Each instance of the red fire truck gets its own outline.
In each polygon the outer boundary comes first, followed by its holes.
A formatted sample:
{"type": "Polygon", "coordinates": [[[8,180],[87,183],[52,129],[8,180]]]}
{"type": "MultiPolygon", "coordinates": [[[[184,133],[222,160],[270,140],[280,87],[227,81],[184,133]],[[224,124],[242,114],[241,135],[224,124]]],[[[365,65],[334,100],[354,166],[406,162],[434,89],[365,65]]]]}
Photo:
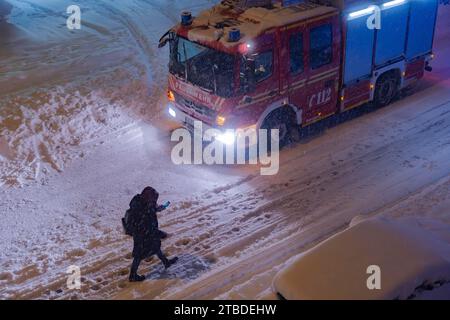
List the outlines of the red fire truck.
{"type": "MultiPolygon", "coordinates": [[[[410,86],[424,75],[424,70],[431,71],[432,49],[439,0],[321,0],[309,1],[225,0],[194,17],[190,12],[183,12],[181,22],[166,33],[160,40],[160,47],[170,42],[170,53],[168,95],[168,114],[190,129],[196,120],[202,122],[204,127],[221,129],[274,128],[280,130],[280,145],[286,143],[294,132],[335,114],[342,113],[370,102],[380,106],[388,105],[402,89],[410,86]]],[[[234,138],[226,135],[216,137],[227,144],[234,144],[234,138]]]]}

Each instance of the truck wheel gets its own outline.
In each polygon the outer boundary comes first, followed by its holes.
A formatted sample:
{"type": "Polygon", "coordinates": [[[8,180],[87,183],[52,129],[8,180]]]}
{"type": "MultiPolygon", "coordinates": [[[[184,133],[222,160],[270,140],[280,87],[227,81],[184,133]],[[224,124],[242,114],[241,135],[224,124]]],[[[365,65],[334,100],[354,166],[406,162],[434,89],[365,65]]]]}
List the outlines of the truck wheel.
{"type": "Polygon", "coordinates": [[[398,93],[399,80],[397,75],[392,72],[388,72],[379,77],[377,81],[376,86],[374,98],[375,105],[378,107],[383,107],[389,104],[395,98],[398,93]]]}
{"type": "Polygon", "coordinates": [[[267,129],[268,150],[271,150],[272,141],[271,138],[271,129],[279,129],[279,145],[280,149],[291,143],[299,138],[299,134],[298,127],[296,121],[296,117],[295,112],[288,107],[286,107],[277,109],[268,115],[262,124],[261,129],[267,129]]]}

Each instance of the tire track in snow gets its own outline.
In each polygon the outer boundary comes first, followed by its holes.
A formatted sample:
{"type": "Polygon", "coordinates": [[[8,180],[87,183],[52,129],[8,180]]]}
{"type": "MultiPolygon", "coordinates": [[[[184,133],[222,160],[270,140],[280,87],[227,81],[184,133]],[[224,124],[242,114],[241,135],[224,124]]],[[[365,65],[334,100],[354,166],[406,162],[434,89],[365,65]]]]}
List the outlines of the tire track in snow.
{"type": "MultiPolygon", "coordinates": [[[[399,139],[399,141],[393,142],[382,148],[380,148],[385,150],[380,153],[380,150],[376,150],[369,153],[369,161],[376,162],[378,158],[386,156],[390,154],[390,149],[394,148],[394,143],[397,149],[401,149],[401,148],[405,143],[404,139],[399,139]]],[[[359,158],[357,158],[344,165],[348,167],[347,172],[351,173],[354,169],[355,162],[359,164],[359,158]]],[[[272,206],[278,207],[277,201],[269,203],[269,208],[259,208],[259,211],[265,211],[270,210],[272,206]]],[[[324,185],[329,185],[330,181],[326,179],[326,180],[321,179],[317,186],[324,185]]],[[[286,195],[284,194],[277,200],[283,202],[287,198],[291,198],[291,195],[286,195]]],[[[413,144],[416,139],[416,136],[414,136],[409,139],[409,145],[413,144]]],[[[300,194],[305,193],[297,189],[295,194],[300,194]]],[[[294,203],[293,207],[298,208],[296,203],[294,203]]],[[[288,224],[293,221],[286,220],[288,224]]],[[[433,141],[434,140],[431,136],[430,141],[433,141]]],[[[218,249],[216,245],[216,250],[220,250],[220,246],[218,249]]],[[[419,133],[415,133],[420,136],[420,131],[419,133]]],[[[429,141],[425,141],[427,144],[429,141]]],[[[297,219],[298,217],[294,218],[297,219]]]]}
{"type": "MultiPolygon", "coordinates": [[[[296,161],[304,159],[305,155],[295,155],[294,160],[288,159],[283,176],[290,177],[275,180],[281,180],[252,192],[245,191],[244,196],[234,194],[242,191],[238,185],[227,190],[231,195],[209,193],[212,197],[221,196],[221,202],[215,203],[212,199],[206,207],[200,200],[200,205],[194,205],[190,210],[179,212],[173,212],[173,217],[168,216],[171,220],[170,227],[177,227],[176,219],[185,219],[186,223],[181,227],[185,229],[177,229],[173,237],[168,240],[167,244],[175,248],[178,241],[183,241],[185,237],[198,231],[210,230],[212,237],[204,241],[214,244],[210,249],[202,249],[197,256],[206,255],[220,249],[226,248],[227,245],[223,238],[227,231],[232,230],[235,226],[233,218],[242,218],[242,225],[249,228],[241,237],[247,236],[251,237],[253,232],[261,227],[253,219],[266,210],[276,210],[281,211],[298,210],[297,206],[302,204],[301,198],[313,199],[302,208],[302,214],[306,216],[309,212],[313,212],[320,203],[316,195],[320,188],[340,181],[345,182],[344,186],[351,186],[350,182],[355,183],[352,179],[344,180],[356,170],[361,170],[362,166],[369,164],[375,167],[384,158],[393,159],[391,150],[403,150],[403,145],[407,144],[413,151],[412,144],[418,141],[429,145],[427,151],[443,152],[437,148],[443,143],[445,148],[445,141],[438,141],[432,138],[442,138],[443,129],[447,127],[446,124],[435,120],[440,118],[441,114],[433,114],[435,108],[431,108],[429,132],[417,132],[423,127],[424,121],[418,122],[412,120],[406,123],[404,130],[395,131],[386,122],[384,126],[386,131],[394,134],[396,141],[391,141],[387,138],[377,142],[376,137],[370,136],[364,141],[372,143],[372,147],[367,149],[363,146],[357,150],[358,154],[350,156],[343,155],[344,161],[337,166],[326,166],[312,164],[307,176],[303,176],[303,172],[299,172],[298,167],[293,165],[296,161]],[[253,209],[244,211],[230,212],[220,207],[229,201],[233,204],[239,201],[243,201],[241,197],[251,198],[260,193],[270,189],[277,185],[277,192],[270,192],[263,199],[259,199],[253,209]],[[190,217],[200,218],[203,210],[207,210],[213,220],[207,223],[198,225],[194,228],[188,229],[190,217]],[[290,181],[292,175],[285,172],[296,172],[294,181],[289,187],[283,188],[283,181],[290,181]],[[227,213],[226,220],[220,220],[224,213],[227,213]],[[291,190],[294,187],[294,191],[287,195],[285,190],[291,190]],[[360,164],[359,160],[367,160],[366,162],[360,164]],[[334,175],[334,171],[339,171],[339,175],[334,175]],[[441,131],[434,131],[435,127],[441,131]],[[315,167],[321,170],[314,171],[315,167]],[[296,202],[299,197],[300,204],[296,202]],[[303,209],[308,207],[310,211],[303,209]],[[431,135],[426,137],[427,133],[431,135]]],[[[103,285],[97,285],[96,290],[89,291],[89,286],[84,293],[86,297],[93,297],[97,296],[105,298],[108,294],[117,292],[127,275],[120,274],[122,268],[128,268],[124,261],[127,261],[125,252],[129,252],[131,245],[129,239],[121,239],[95,251],[89,259],[80,260],[86,265],[89,271],[86,276],[93,279],[99,275],[103,275],[103,279],[108,278],[109,282],[103,285]]],[[[128,285],[124,287],[148,290],[147,297],[167,297],[172,289],[180,283],[175,278],[161,284],[150,281],[147,289],[145,285],[128,285]]],[[[267,223],[282,229],[290,227],[290,222],[298,220],[298,215],[289,216],[282,220],[279,215],[273,215],[267,223]]],[[[200,295],[205,293],[215,295],[214,288],[224,284],[219,277],[219,281],[210,288],[206,288],[197,294],[200,295]]],[[[222,268],[233,267],[234,258],[223,264],[219,262],[213,269],[213,273],[222,268]]],[[[286,253],[282,249],[286,247],[278,242],[277,246],[279,253],[276,257],[281,260],[286,253]]],[[[261,267],[261,262],[267,262],[263,259],[250,261],[246,264],[250,269],[256,262],[260,262],[257,266],[261,267]]],[[[250,189],[254,184],[257,188],[260,182],[260,178],[248,181],[250,189]]],[[[59,282],[54,282],[54,288],[65,285],[65,277],[61,277],[59,282]]],[[[329,217],[322,211],[322,215],[315,213],[314,218],[324,222],[323,217],[329,217]]],[[[183,269],[183,265],[179,265],[169,273],[176,275],[178,271],[183,269]]],[[[72,293],[63,292],[55,297],[61,298],[70,297],[72,293]]],[[[237,237],[230,237],[229,248],[233,246],[237,237]]],[[[333,233],[345,224],[341,224],[335,229],[331,228],[329,234],[333,233]]],[[[402,168],[402,164],[394,162],[393,168],[402,168]]],[[[317,148],[319,153],[326,147],[320,144],[317,148]]],[[[395,111],[384,111],[386,118],[395,111]]],[[[162,227],[166,227],[166,218],[162,217],[162,227]]],[[[44,289],[47,283],[45,278],[41,283],[44,289]]],[[[317,138],[322,144],[327,137],[317,138]]],[[[362,130],[356,126],[353,130],[357,133],[362,130]]],[[[222,290],[229,288],[229,283],[225,283],[222,290]]],[[[270,252],[274,252],[274,246],[268,246],[270,252]]],[[[349,146],[346,150],[353,150],[355,146],[349,146]]],[[[264,237],[271,233],[265,233],[257,237],[264,237]]],[[[319,228],[317,233],[324,233],[323,229],[319,228]]],[[[267,252],[261,252],[262,257],[267,256],[267,252]]],[[[369,116],[370,120],[381,115],[369,116]]],[[[422,118],[427,112],[417,115],[422,118]]],[[[342,135],[337,135],[333,138],[340,139],[342,135]]],[[[307,247],[311,242],[307,242],[302,244],[307,247]]],[[[192,247],[188,247],[187,251],[191,253],[192,247]]],[[[245,277],[235,277],[236,281],[245,277]]],[[[328,159],[317,161],[325,163],[328,159]]],[[[154,267],[155,263],[146,266],[154,267]]],[[[412,157],[412,152],[406,157],[412,157]]],[[[226,273],[232,276],[234,273],[226,273]]],[[[360,123],[365,121],[361,118],[360,123]]],[[[335,217],[329,215],[330,219],[335,217]]],[[[297,245],[296,249],[301,248],[297,245]]]]}
{"type": "MultiPolygon", "coordinates": [[[[358,182],[359,176],[352,177],[353,173],[369,165],[384,168],[380,163],[381,159],[388,162],[396,158],[395,150],[406,152],[408,156],[402,155],[402,159],[415,156],[415,145],[419,142],[429,148],[426,153],[438,152],[442,142],[435,137],[448,141],[450,131],[446,129],[450,121],[450,117],[446,111],[448,104],[443,104],[428,112],[420,113],[421,121],[405,121],[400,127],[396,126],[390,128],[396,139],[383,139],[377,142],[378,136],[370,136],[367,142],[377,146],[372,148],[360,148],[359,153],[334,166],[322,167],[320,163],[312,167],[306,175],[301,171],[294,176],[289,173],[275,179],[276,183],[261,183],[262,177],[256,177],[246,180],[244,185],[239,184],[222,190],[217,194],[217,190],[213,190],[199,198],[189,200],[193,205],[189,208],[180,207],[161,217],[162,228],[169,229],[173,236],[164,243],[164,248],[170,252],[181,251],[202,259],[211,260],[213,269],[221,268],[240,258],[234,256],[237,250],[245,254],[246,249],[250,252],[266,247],[270,247],[276,241],[295,230],[303,230],[316,220],[322,221],[330,212],[315,213],[321,202],[320,188],[342,183],[347,179],[346,185],[353,185],[358,182]],[[200,236],[185,242],[186,236],[193,234],[200,236]],[[266,220],[257,220],[268,213],[273,213],[266,220]],[[252,183],[257,186],[256,190],[251,190],[252,183]],[[422,131],[424,127],[428,129],[428,135],[422,131]],[[237,206],[238,210],[232,211],[231,206],[237,206]],[[301,212],[293,215],[293,211],[301,212]],[[322,171],[316,171],[317,166],[322,171]],[[222,200],[216,201],[217,196],[222,200]],[[340,172],[336,176],[333,172],[340,172]],[[238,227],[238,231],[232,230],[238,227]]],[[[83,292],[86,297],[100,297],[104,295],[113,294],[118,290],[129,288],[130,284],[123,284],[126,277],[123,273],[124,268],[128,268],[127,253],[131,248],[130,239],[124,238],[92,252],[91,257],[78,261],[87,271],[85,277],[92,279],[100,278],[109,280],[102,285],[92,284],[95,290],[83,292]]],[[[154,287],[147,297],[155,297],[170,291],[172,286],[180,285],[176,279],[170,279],[162,285],[154,287]]],[[[65,275],[49,285],[44,279],[36,279],[34,287],[41,288],[57,288],[65,284],[65,275]]],[[[182,274],[184,265],[177,265],[168,273],[173,275],[182,274]]],[[[26,297],[39,297],[43,289],[39,289],[33,292],[24,293],[26,297]]],[[[73,293],[63,291],[57,298],[69,298],[73,293]]],[[[401,163],[392,161],[391,170],[402,167],[401,163]]],[[[158,269],[159,262],[154,260],[148,267],[158,269]]],[[[336,186],[338,195],[342,195],[336,186]]],[[[196,262],[187,260],[183,263],[196,262]]]]}
{"type": "MultiPolygon", "coordinates": [[[[415,134],[407,139],[404,136],[393,142],[376,150],[370,152],[363,157],[368,157],[367,162],[371,162],[375,167],[380,158],[385,158],[389,159],[389,156],[392,155],[392,149],[403,150],[406,142],[412,149],[410,156],[413,156],[416,151],[414,147],[415,142],[420,141],[420,137],[424,137],[420,131],[420,126],[416,126],[416,130],[415,134]]],[[[344,164],[340,169],[346,169],[342,175],[350,174],[355,171],[355,164],[359,163],[358,159],[352,159],[349,162],[344,164]]],[[[269,202],[269,210],[271,206],[278,207],[277,200],[282,202],[288,198],[293,198],[291,197],[301,195],[303,191],[296,190],[294,194],[286,195],[284,194],[274,202],[269,202]]],[[[435,136],[431,136],[421,141],[426,144],[436,147],[435,136]]],[[[338,178],[328,178],[320,181],[319,185],[329,186],[333,179],[334,180],[338,180],[338,178]]],[[[441,131],[437,131],[434,133],[438,135],[449,132],[445,130],[446,126],[441,127],[441,131]]],[[[298,203],[294,201],[293,206],[294,210],[296,208],[298,203]]],[[[294,220],[298,218],[298,216],[291,216],[294,220]]],[[[307,193],[307,197],[311,196],[310,192],[307,193]]],[[[448,171],[441,174],[445,175],[448,174],[448,171]]],[[[335,175],[331,174],[326,176],[332,177],[335,175]]],[[[446,121],[448,124],[449,120],[447,117],[446,121]]],[[[390,169],[395,171],[395,167],[390,169]]],[[[449,139],[448,135],[444,138],[449,139]]],[[[286,220],[290,223],[295,222],[286,220]]],[[[438,150],[429,150],[431,152],[438,150]]],[[[283,207],[280,211],[284,211],[283,207]]],[[[432,180],[432,183],[436,180],[432,180]]],[[[310,209],[314,210],[314,207],[310,209]]],[[[151,295],[147,296],[151,298],[151,295]]],[[[440,177],[437,177],[438,180],[440,177]]]]}
{"type": "MultiPolygon", "coordinates": [[[[165,86],[161,86],[161,83],[165,83],[166,75],[165,67],[163,69],[158,61],[162,60],[167,61],[163,58],[162,54],[158,54],[154,48],[155,46],[157,50],[157,43],[151,43],[148,38],[140,28],[126,12],[119,10],[111,4],[104,1],[97,1],[101,4],[100,8],[108,10],[118,20],[125,26],[129,32],[131,37],[139,49],[141,61],[143,62],[146,69],[147,83],[151,90],[151,96],[155,99],[162,95],[165,89],[165,86]]],[[[154,119],[158,114],[157,112],[156,115],[149,119],[154,119]]],[[[159,12],[163,12],[166,10],[159,10],[159,12]]]]}

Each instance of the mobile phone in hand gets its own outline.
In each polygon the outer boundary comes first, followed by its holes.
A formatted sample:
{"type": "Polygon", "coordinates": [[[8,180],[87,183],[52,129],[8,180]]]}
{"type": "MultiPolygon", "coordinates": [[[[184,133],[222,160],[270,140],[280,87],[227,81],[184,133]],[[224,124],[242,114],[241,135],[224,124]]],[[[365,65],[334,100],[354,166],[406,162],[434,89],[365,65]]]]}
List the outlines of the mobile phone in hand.
{"type": "Polygon", "coordinates": [[[170,205],[170,201],[168,201],[164,203],[163,206],[166,210],[170,205]]]}

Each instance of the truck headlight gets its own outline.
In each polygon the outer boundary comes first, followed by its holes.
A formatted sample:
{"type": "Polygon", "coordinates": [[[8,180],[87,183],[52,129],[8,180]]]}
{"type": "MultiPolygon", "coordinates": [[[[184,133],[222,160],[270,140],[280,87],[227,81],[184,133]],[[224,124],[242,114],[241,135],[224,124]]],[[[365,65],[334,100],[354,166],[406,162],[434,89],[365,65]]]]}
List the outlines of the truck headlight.
{"type": "Polygon", "coordinates": [[[171,106],[170,108],[169,106],[168,111],[171,117],[172,116],[174,118],[176,118],[176,112],[171,106]]]}

